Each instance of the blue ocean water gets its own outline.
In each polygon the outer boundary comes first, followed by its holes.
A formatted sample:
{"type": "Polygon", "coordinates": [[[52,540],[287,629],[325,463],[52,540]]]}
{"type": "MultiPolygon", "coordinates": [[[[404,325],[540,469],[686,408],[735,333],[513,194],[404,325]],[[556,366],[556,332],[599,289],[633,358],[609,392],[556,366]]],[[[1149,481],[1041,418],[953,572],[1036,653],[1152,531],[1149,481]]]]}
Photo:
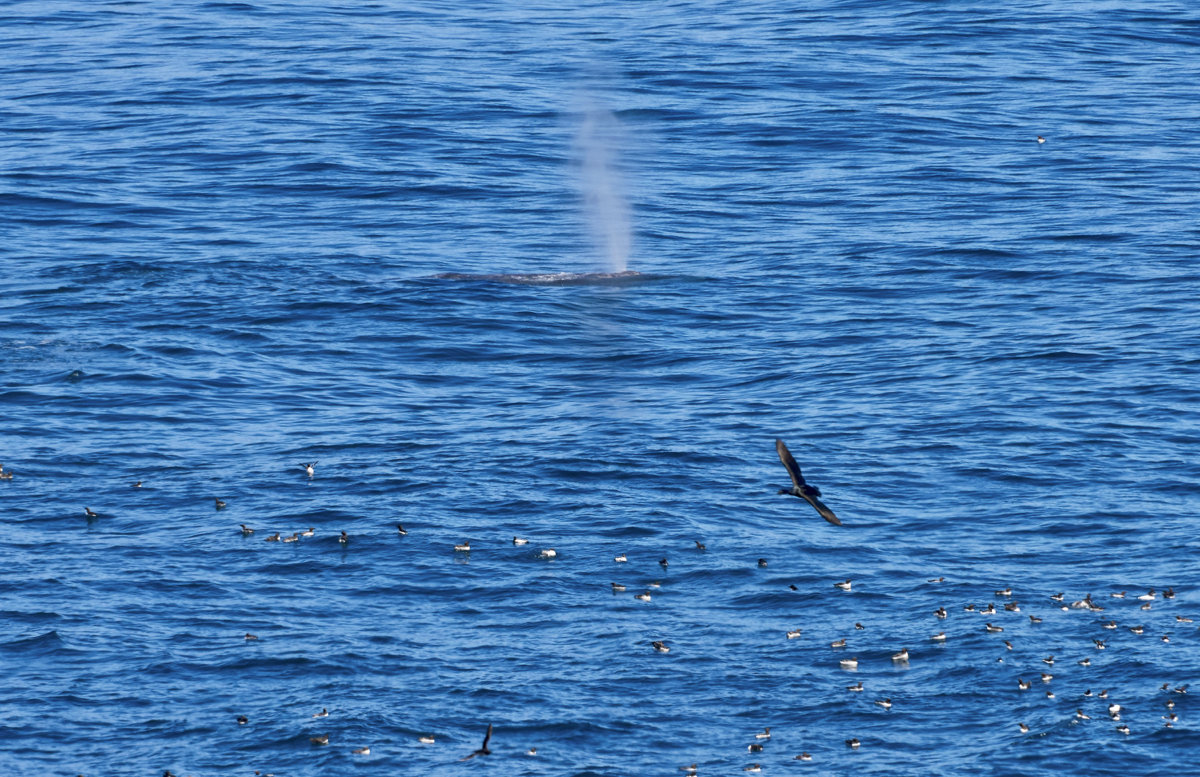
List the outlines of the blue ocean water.
{"type": "Polygon", "coordinates": [[[790,2],[372,3],[19,0],[0,9],[0,461],[13,478],[0,484],[0,774],[569,775],[735,774],[757,762],[767,775],[1180,775],[1200,757],[1200,713],[1182,689],[1200,673],[1197,447],[1200,399],[1200,99],[1200,8],[1184,2],[790,2]],[[774,450],[782,437],[845,526],[831,526],[795,497],[774,450]],[[491,754],[464,763],[491,723],[491,754]],[[1090,593],[1103,612],[1062,608],[1090,593]],[[262,541],[313,527],[290,544],[262,541]]]}

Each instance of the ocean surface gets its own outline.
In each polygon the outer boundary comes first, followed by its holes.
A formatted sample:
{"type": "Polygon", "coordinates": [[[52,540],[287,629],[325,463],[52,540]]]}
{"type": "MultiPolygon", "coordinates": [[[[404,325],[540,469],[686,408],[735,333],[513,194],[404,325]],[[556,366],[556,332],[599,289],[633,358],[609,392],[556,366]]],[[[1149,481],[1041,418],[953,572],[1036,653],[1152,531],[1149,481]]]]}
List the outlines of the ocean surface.
{"type": "Polygon", "coordinates": [[[1190,2],[490,2],[107,2],[20,0],[0,3],[0,459],[0,655],[0,775],[588,775],[735,775],[752,766],[776,775],[1184,775],[1200,760],[1200,569],[1200,7],[1190,2]],[[775,439],[783,439],[842,527],[791,495],[775,439]],[[490,754],[465,761],[491,724],[490,754]]]}

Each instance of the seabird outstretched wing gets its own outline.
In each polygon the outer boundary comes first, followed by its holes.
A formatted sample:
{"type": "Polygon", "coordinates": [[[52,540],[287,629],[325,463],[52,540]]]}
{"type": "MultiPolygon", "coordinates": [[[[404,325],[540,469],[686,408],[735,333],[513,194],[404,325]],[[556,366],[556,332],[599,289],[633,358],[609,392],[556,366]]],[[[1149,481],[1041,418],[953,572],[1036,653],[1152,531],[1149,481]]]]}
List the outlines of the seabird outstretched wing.
{"type": "Polygon", "coordinates": [[[817,498],[808,494],[802,494],[802,497],[814,507],[825,520],[832,524],[840,526],[842,523],[830,508],[829,508],[817,498]]]}
{"type": "Polygon", "coordinates": [[[801,472],[800,468],[784,443],[781,439],[777,439],[776,444],[777,452],[781,461],[787,470],[793,483],[797,488],[801,488],[806,484],[801,472]]]}

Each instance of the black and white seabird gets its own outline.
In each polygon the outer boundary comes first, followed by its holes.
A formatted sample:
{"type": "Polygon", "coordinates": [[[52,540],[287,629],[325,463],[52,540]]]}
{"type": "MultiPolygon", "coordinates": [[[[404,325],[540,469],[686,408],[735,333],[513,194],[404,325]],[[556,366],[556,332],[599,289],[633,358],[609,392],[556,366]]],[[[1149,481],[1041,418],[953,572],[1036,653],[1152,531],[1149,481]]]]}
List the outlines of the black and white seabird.
{"type": "Polygon", "coordinates": [[[404,536],[408,533],[401,524],[396,524],[397,528],[397,534],[400,536],[404,536]]]}
{"type": "Polygon", "coordinates": [[[670,648],[662,641],[654,641],[650,643],[657,652],[666,653],[670,652],[670,648]]]}
{"type": "Polygon", "coordinates": [[[85,507],[85,512],[88,518],[94,518],[98,517],[98,514],[87,507],[85,507]]]}
{"type": "Polygon", "coordinates": [[[241,528],[241,533],[244,535],[249,535],[254,533],[254,529],[249,527],[244,524],[240,524],[241,528]]]}
{"type": "Polygon", "coordinates": [[[307,475],[310,479],[314,477],[315,473],[315,465],[319,462],[315,461],[307,464],[300,465],[305,469],[307,475]]]}
{"type": "Polygon", "coordinates": [[[239,725],[245,725],[249,722],[247,717],[244,715],[239,715],[236,720],[239,725]]]}
{"type": "Polygon", "coordinates": [[[227,503],[219,498],[214,498],[215,502],[215,509],[218,510],[224,509],[227,503]]]}
{"type": "Polygon", "coordinates": [[[790,489],[780,489],[779,494],[790,494],[804,499],[812,505],[825,520],[834,525],[842,525],[842,523],[834,513],[817,498],[822,494],[818,488],[807,484],[801,472],[800,468],[782,440],[777,438],[776,443],[777,452],[781,461],[787,470],[794,487],[790,489]]]}
{"type": "Polygon", "coordinates": [[[490,755],[491,752],[488,748],[488,743],[492,734],[492,724],[489,724],[481,747],[463,758],[459,761],[464,761],[479,756],[490,755]]]}
{"type": "Polygon", "coordinates": [[[310,737],[310,742],[316,745],[328,745],[329,740],[329,736],[326,734],[314,737],[310,737]]]}

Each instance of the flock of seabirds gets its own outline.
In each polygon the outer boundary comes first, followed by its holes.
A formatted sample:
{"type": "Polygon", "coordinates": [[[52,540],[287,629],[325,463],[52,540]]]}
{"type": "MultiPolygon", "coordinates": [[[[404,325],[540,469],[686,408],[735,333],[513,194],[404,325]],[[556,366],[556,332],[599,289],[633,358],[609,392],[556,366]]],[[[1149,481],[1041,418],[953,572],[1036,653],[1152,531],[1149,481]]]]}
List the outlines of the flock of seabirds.
{"type": "MultiPolygon", "coordinates": [[[[790,478],[792,487],[779,489],[779,494],[789,494],[805,500],[830,524],[840,526],[842,522],[832,510],[821,501],[821,490],[806,482],[799,466],[783,441],[776,439],[776,451],[790,478]]],[[[1129,726],[1121,720],[1121,712],[1126,709],[1117,700],[1110,700],[1107,690],[1094,691],[1087,689],[1081,697],[1107,702],[1104,713],[1115,724],[1115,731],[1126,736],[1131,733],[1129,726]]],[[[994,602],[982,608],[968,603],[963,611],[987,616],[1020,612],[1020,605],[1013,597],[1012,588],[995,591],[996,596],[1007,600],[998,611],[994,602]]],[[[1177,720],[1175,696],[1188,693],[1188,686],[1163,683],[1159,690],[1166,695],[1162,718],[1164,727],[1172,728],[1177,720]]],[[[1063,592],[1049,597],[1062,610],[1082,610],[1101,613],[1105,608],[1088,594],[1083,599],[1067,602],[1063,592]]],[[[1172,587],[1159,593],[1152,589],[1135,597],[1141,610],[1149,610],[1160,595],[1165,601],[1176,597],[1172,587]]],[[[1057,659],[1050,654],[1041,660],[1047,666],[1039,678],[1047,698],[1054,699],[1052,668],[1057,659]]],[[[491,755],[490,742],[494,727],[489,723],[480,747],[462,757],[460,761],[491,755]]],[[[268,535],[265,541],[290,543],[315,534],[314,527],[284,536],[279,531],[268,535]]],[[[752,754],[762,752],[772,730],[767,726],[746,749],[752,754]]],[[[890,657],[894,665],[907,665],[910,658],[909,649],[904,648],[890,657]]],[[[854,671],[859,667],[858,657],[839,658],[840,669],[854,671]]],[[[1031,691],[1035,677],[1017,679],[1017,691],[1031,691]]],[[[1002,634],[1006,628],[986,620],[983,630],[991,634],[1002,634]]],[[[1081,706],[1070,723],[1074,724],[1093,719],[1081,706]]],[[[649,643],[656,652],[669,653],[671,648],[661,639],[649,643]]],[[[328,733],[309,738],[314,746],[328,746],[328,733]]],[[[892,710],[892,698],[880,698],[873,703],[885,710],[892,710]]],[[[852,578],[832,584],[843,592],[852,590],[852,578]]],[[[316,475],[315,462],[300,465],[311,480],[316,475]]],[[[829,643],[831,648],[845,651],[848,639],[842,638],[829,643]]],[[[943,631],[929,636],[932,643],[945,643],[948,635],[943,631]]],[[[471,548],[469,540],[454,546],[456,553],[469,553],[471,548]]],[[[864,692],[864,683],[860,681],[845,688],[848,693],[864,692]]],[[[688,775],[697,775],[698,763],[678,767],[688,775]]],[[[943,606],[930,613],[940,621],[950,615],[943,606]]],[[[853,751],[861,747],[860,739],[851,737],[844,744],[853,751]]],[[[1114,631],[1120,628],[1114,619],[1101,623],[1102,629],[1114,631]]],[[[1092,639],[1094,650],[1105,650],[1107,639],[1092,639]]],[[[11,480],[14,475],[0,464],[0,480],[11,480]]],[[[1126,627],[1132,634],[1143,635],[1147,629],[1141,625],[1126,627]]],[[[814,758],[808,751],[795,756],[796,761],[811,762],[814,758]]],[[[761,764],[751,763],[742,770],[753,774],[761,771],[761,764]]],[[[420,744],[432,745],[437,741],[431,734],[418,738],[420,744]]],[[[558,554],[552,548],[538,552],[542,558],[553,558],[558,554]]],[[[252,536],[256,530],[242,523],[240,529],[243,536],[252,536]]],[[[370,746],[351,750],[354,755],[370,755],[370,746]]],[[[326,707],[311,716],[314,720],[330,716],[326,707]]],[[[614,593],[626,592],[626,586],[613,582],[611,586],[614,593]]],[[[94,520],[102,516],[85,506],[86,517],[94,520]]],[[[801,629],[786,632],[786,639],[800,638],[801,629]]],[[[1029,733],[1031,729],[1025,722],[1017,722],[1020,733],[1029,733]]],[[[1091,659],[1086,656],[1075,663],[1082,667],[1091,666],[1091,659]]],[[[216,511],[228,506],[221,498],[214,498],[216,511]]],[[[1176,615],[1177,624],[1193,623],[1192,618],[1176,615]]],[[[343,544],[350,542],[347,532],[341,531],[338,541],[343,544]]],[[[513,545],[527,545],[529,540],[514,536],[513,545]]],[[[634,597],[640,600],[651,601],[649,590],[634,597]]],[[[238,726],[250,723],[245,715],[235,718],[238,726]]],[[[623,553],[613,558],[616,563],[625,563],[628,557],[623,553]]],[[[397,532],[401,537],[408,533],[402,524],[396,524],[397,532]]],[[[1113,599],[1126,599],[1125,591],[1110,594],[1113,599]]],[[[1042,623],[1042,618],[1029,614],[1030,624],[1042,623]]],[[[537,756],[537,747],[530,747],[524,755],[537,756]]],[[[244,640],[251,641],[259,639],[255,634],[245,633],[244,640]]],[[[1011,641],[1003,640],[1006,651],[1014,650],[1011,641]]],[[[268,773],[255,771],[257,777],[274,777],[268,773]]],[[[927,583],[943,583],[945,578],[934,578],[927,583]]],[[[705,551],[704,544],[696,540],[697,550],[705,551]]],[[[665,569],[669,562],[664,558],[658,563],[665,569]]],[[[766,559],[758,559],[759,567],[767,566],[766,559]]],[[[177,777],[167,769],[162,777],[177,777]]],[[[1159,639],[1169,643],[1169,635],[1163,634],[1159,639]]],[[[855,623],[856,631],[865,628],[861,623],[855,623]]],[[[132,485],[140,489],[142,480],[132,485]]]]}

